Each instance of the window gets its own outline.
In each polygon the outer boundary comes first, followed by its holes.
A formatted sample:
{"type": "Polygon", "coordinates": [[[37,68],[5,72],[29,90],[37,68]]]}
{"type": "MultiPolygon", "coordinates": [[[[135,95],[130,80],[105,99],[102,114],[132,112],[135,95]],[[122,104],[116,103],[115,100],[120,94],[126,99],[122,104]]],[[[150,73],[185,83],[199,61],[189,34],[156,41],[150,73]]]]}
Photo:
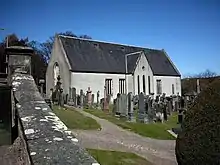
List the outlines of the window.
{"type": "Polygon", "coordinates": [[[157,88],[157,94],[162,94],[162,84],[161,80],[156,80],[157,88]]]}
{"type": "Polygon", "coordinates": [[[106,79],[105,81],[106,91],[107,96],[108,95],[112,95],[112,79],[106,79]]]}
{"type": "Polygon", "coordinates": [[[142,76],[143,82],[143,92],[146,93],[145,82],[145,75],[142,76]]]}
{"type": "Polygon", "coordinates": [[[138,74],[137,79],[138,91],[138,95],[140,92],[140,83],[139,76],[138,74]]]}
{"type": "Polygon", "coordinates": [[[149,94],[151,94],[151,86],[150,81],[151,83],[150,78],[150,76],[148,76],[148,86],[149,94]]]}
{"type": "Polygon", "coordinates": [[[174,96],[174,84],[172,84],[172,93],[174,96]]]}
{"type": "Polygon", "coordinates": [[[121,94],[125,94],[125,79],[119,79],[119,93],[121,94]]]}

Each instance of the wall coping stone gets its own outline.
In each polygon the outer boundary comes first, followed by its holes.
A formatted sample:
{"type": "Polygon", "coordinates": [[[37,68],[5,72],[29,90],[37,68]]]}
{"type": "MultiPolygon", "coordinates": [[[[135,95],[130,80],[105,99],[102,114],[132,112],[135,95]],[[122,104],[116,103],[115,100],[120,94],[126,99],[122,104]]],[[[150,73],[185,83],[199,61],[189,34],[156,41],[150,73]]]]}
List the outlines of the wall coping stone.
{"type": "Polygon", "coordinates": [[[53,112],[44,100],[39,92],[37,87],[32,76],[23,74],[15,73],[17,74],[12,75],[12,85],[14,93],[15,98],[18,102],[16,106],[18,109],[18,113],[20,118],[31,160],[33,165],[50,164],[57,165],[63,164],[67,165],[71,164],[78,165],[99,165],[95,159],[82,147],[78,144],[78,140],[73,136],[70,130],[66,126],[53,112]]]}

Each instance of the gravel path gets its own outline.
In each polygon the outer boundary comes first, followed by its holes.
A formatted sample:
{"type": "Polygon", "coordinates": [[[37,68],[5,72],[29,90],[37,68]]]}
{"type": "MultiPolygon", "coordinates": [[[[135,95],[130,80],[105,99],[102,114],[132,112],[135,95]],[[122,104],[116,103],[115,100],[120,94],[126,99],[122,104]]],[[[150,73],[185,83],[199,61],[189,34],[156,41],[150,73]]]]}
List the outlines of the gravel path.
{"type": "Polygon", "coordinates": [[[145,158],[156,165],[177,165],[175,154],[175,140],[158,140],[145,137],[139,135],[132,132],[127,131],[104,119],[99,118],[93,115],[81,110],[76,110],[86,116],[90,117],[94,119],[101,125],[102,129],[101,131],[81,130],[72,130],[73,134],[78,138],[80,143],[86,148],[100,149],[120,151],[131,152],[145,158]]]}

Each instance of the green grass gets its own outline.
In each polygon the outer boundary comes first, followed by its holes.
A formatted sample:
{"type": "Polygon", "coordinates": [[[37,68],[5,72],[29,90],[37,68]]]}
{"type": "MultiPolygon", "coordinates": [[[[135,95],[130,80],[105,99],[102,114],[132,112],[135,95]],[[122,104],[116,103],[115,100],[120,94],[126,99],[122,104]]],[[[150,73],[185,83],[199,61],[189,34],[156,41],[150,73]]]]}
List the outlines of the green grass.
{"type": "Polygon", "coordinates": [[[91,149],[87,149],[90,154],[102,165],[152,165],[152,163],[151,163],[145,159],[138,156],[136,154],[124,152],[112,151],[99,150],[91,149]]]}
{"type": "Polygon", "coordinates": [[[69,129],[77,129],[90,130],[94,130],[101,129],[101,126],[93,119],[89,117],[87,117],[80,113],[75,110],[67,108],[67,109],[60,108],[60,109],[56,106],[54,106],[53,109],[54,113],[64,122],[69,129]]]}
{"type": "Polygon", "coordinates": [[[131,123],[126,121],[126,119],[117,119],[116,117],[112,116],[111,112],[107,113],[100,110],[92,109],[89,109],[85,110],[85,111],[92,114],[96,116],[107,120],[123,128],[124,129],[134,132],[143,136],[152,138],[156,139],[171,140],[175,140],[175,137],[168,133],[167,130],[177,126],[177,114],[175,113],[171,116],[169,117],[168,121],[167,121],[163,123],[153,123],[149,124],[139,123],[131,123]]]}

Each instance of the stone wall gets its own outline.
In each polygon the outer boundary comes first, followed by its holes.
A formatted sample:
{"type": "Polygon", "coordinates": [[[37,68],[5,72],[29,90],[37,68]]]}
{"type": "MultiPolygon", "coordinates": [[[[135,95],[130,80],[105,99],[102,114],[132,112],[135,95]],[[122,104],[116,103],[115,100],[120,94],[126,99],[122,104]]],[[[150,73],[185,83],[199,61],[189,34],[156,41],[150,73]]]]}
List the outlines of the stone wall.
{"type": "MultiPolygon", "coordinates": [[[[39,92],[32,76],[23,74],[14,74],[12,77],[12,85],[15,97],[18,102],[16,106],[18,110],[18,114],[20,119],[21,128],[20,132],[23,133],[30,159],[31,164],[39,165],[42,164],[66,164],[64,165],[72,164],[87,165],[98,164],[94,158],[87,153],[87,151],[78,144],[78,140],[74,137],[64,124],[52,111],[41,96],[39,92]]],[[[26,161],[28,165],[28,158],[26,161]]]]}

